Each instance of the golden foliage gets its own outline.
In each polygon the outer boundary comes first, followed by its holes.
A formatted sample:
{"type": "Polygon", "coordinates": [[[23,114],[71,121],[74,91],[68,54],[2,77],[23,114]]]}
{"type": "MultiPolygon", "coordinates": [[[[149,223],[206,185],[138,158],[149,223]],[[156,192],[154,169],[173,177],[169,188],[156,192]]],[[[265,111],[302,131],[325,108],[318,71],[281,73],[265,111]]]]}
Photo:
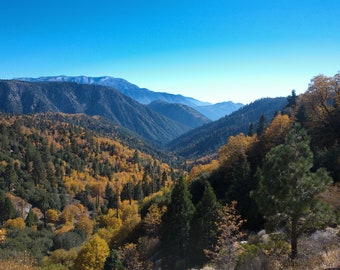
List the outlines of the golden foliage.
{"type": "Polygon", "coordinates": [[[189,181],[190,181],[195,178],[199,175],[203,173],[209,173],[218,168],[219,166],[220,165],[218,160],[213,160],[209,162],[211,163],[206,164],[202,164],[196,165],[191,169],[189,176],[189,181]]]}
{"type": "Polygon", "coordinates": [[[141,218],[139,214],[139,210],[138,205],[136,201],[132,201],[130,205],[130,203],[127,199],[120,204],[121,215],[120,219],[121,218],[123,225],[128,231],[132,231],[132,230],[141,220],[141,218]]]}
{"type": "Polygon", "coordinates": [[[120,215],[121,217],[121,212],[122,211],[118,210],[118,218],[117,217],[117,209],[112,209],[110,208],[106,214],[99,217],[99,223],[100,227],[109,228],[116,230],[120,228],[122,224],[122,220],[119,217],[120,215]]]}
{"type": "Polygon", "coordinates": [[[53,265],[61,265],[67,269],[71,269],[77,256],[78,252],[77,248],[73,248],[69,250],[59,249],[58,249],[54,251],[47,257],[47,256],[43,258],[42,263],[44,269],[53,269],[53,265]]]}
{"type": "Polygon", "coordinates": [[[289,131],[291,127],[291,121],[288,115],[284,114],[285,115],[279,114],[275,116],[275,117],[267,128],[264,134],[264,138],[263,139],[265,144],[265,148],[268,150],[280,144],[284,143],[284,140],[289,131]]]}
{"type": "Polygon", "coordinates": [[[146,232],[149,236],[154,237],[158,236],[160,228],[162,221],[162,215],[166,212],[166,208],[164,205],[161,209],[155,204],[153,204],[149,207],[148,212],[143,220],[143,226],[146,232]]]}
{"type": "Polygon", "coordinates": [[[106,241],[97,235],[94,235],[89,241],[84,244],[77,256],[75,260],[74,267],[75,270],[95,270],[102,269],[106,260],[106,259],[109,254],[109,247],[106,241]]]}
{"type": "Polygon", "coordinates": [[[227,164],[231,165],[236,163],[240,156],[246,157],[246,153],[249,148],[258,140],[256,136],[247,136],[242,133],[239,134],[235,136],[230,136],[227,144],[221,147],[218,152],[219,156],[219,160],[220,164],[227,164]]]}
{"type": "Polygon", "coordinates": [[[6,233],[7,233],[6,229],[2,228],[1,230],[0,228],[0,244],[1,244],[5,241],[6,237],[6,233]]]}
{"type": "Polygon", "coordinates": [[[72,222],[70,223],[74,222],[74,220],[79,218],[81,216],[86,213],[86,209],[82,204],[78,203],[76,204],[67,205],[63,210],[60,216],[60,221],[63,223],[72,222]]]}
{"type": "Polygon", "coordinates": [[[46,211],[46,216],[48,224],[49,223],[54,223],[58,221],[59,217],[57,210],[53,209],[50,209],[46,211]]]}
{"type": "Polygon", "coordinates": [[[93,225],[94,227],[93,221],[84,214],[84,215],[81,216],[75,226],[77,228],[83,231],[88,236],[92,234],[93,230],[93,225]]]}
{"type": "Polygon", "coordinates": [[[8,219],[5,223],[5,227],[11,229],[24,229],[26,227],[24,219],[20,217],[13,219],[8,219]]]}

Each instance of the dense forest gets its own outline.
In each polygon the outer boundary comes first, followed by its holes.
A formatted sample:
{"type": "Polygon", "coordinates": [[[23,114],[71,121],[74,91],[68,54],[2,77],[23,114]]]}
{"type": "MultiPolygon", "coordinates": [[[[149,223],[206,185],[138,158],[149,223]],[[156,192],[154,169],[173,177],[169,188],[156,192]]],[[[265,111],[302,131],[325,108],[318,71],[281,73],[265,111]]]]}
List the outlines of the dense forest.
{"type": "Polygon", "coordinates": [[[227,143],[218,149],[217,154],[184,161],[179,157],[168,155],[159,150],[152,150],[138,139],[132,139],[130,134],[107,128],[95,129],[94,118],[87,118],[82,115],[67,115],[58,113],[23,115],[0,114],[0,269],[50,269],[59,270],[74,269],[103,270],[124,269],[197,269],[205,267],[212,269],[321,269],[329,267],[339,267],[340,219],[340,73],[332,77],[320,75],[313,78],[306,92],[298,96],[293,91],[287,98],[286,107],[266,122],[264,116],[249,124],[248,131],[225,139],[227,143]],[[319,232],[328,233],[329,238],[314,238],[312,245],[307,238],[319,232]]]}

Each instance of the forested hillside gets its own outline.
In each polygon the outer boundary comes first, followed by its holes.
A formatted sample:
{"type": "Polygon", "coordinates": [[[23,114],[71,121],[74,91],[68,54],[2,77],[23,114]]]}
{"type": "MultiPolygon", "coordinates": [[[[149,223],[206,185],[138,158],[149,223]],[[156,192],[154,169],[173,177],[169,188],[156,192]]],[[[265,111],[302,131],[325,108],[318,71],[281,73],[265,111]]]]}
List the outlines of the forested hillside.
{"type": "Polygon", "coordinates": [[[92,116],[97,115],[108,118],[114,123],[129,129],[133,132],[154,143],[163,144],[175,138],[189,130],[190,128],[163,116],[151,110],[145,106],[122,94],[113,88],[96,85],[85,85],[73,83],[61,82],[41,82],[5,81],[0,81],[0,112],[19,114],[30,114],[44,112],[61,112],[71,114],[76,114],[83,113],[92,116]]]}
{"type": "MultiPolygon", "coordinates": [[[[185,160],[192,168],[189,172],[176,168],[176,157],[152,149],[130,133],[102,122],[99,118],[80,115],[50,114],[15,115],[0,114],[0,265],[5,269],[55,270],[170,269],[201,269],[206,266],[216,269],[321,269],[339,267],[340,247],[340,146],[340,104],[339,73],[333,77],[318,76],[313,79],[307,91],[297,97],[294,91],[287,99],[278,99],[282,109],[265,120],[261,115],[269,111],[269,106],[253,120],[257,125],[252,127],[248,124],[245,131],[218,139],[227,141],[209,159],[197,154],[197,160],[185,160]]],[[[261,102],[272,104],[267,98],[249,105],[243,112],[247,121],[261,102]]]]}
{"type": "Polygon", "coordinates": [[[182,104],[174,103],[169,103],[162,101],[154,101],[147,106],[157,112],[173,120],[182,124],[190,127],[190,129],[193,129],[203,125],[212,121],[191,107],[182,104]]]}
{"type": "Polygon", "coordinates": [[[204,155],[216,153],[217,149],[226,143],[229,136],[233,136],[241,132],[245,134],[251,129],[256,130],[258,126],[261,116],[265,118],[262,119],[264,125],[270,122],[275,113],[282,110],[287,103],[287,99],[282,97],[280,98],[264,98],[253,102],[241,108],[233,113],[222,118],[217,121],[212,122],[197,128],[188,132],[168,143],[167,146],[169,150],[181,156],[188,158],[197,158],[204,155]]]}

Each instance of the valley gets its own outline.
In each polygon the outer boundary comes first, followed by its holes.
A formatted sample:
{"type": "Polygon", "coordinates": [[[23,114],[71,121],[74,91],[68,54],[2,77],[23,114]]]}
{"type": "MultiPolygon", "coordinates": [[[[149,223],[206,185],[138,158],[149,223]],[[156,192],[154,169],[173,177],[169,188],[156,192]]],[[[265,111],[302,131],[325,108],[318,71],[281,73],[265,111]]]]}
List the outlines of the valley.
{"type": "MultiPolygon", "coordinates": [[[[316,76],[306,92],[297,96],[294,91],[288,97],[262,98],[245,105],[230,103],[230,112],[224,107],[225,115],[220,115],[220,109],[192,98],[144,90],[124,80],[110,77],[75,77],[59,76],[0,81],[0,264],[31,270],[128,269],[178,269],[214,267],[248,269],[261,263],[271,269],[303,269],[302,265],[312,268],[314,261],[301,247],[290,244],[298,241],[303,245],[313,245],[308,238],[324,231],[338,238],[336,231],[340,223],[339,188],[340,178],[339,147],[340,123],[338,74],[332,77],[316,76]],[[291,234],[293,221],[291,214],[291,210],[298,218],[297,226],[300,234],[291,234]],[[265,227],[267,240],[259,234],[265,227]],[[228,241],[223,240],[226,232],[236,237],[227,237],[228,241]],[[201,110],[208,107],[212,117],[201,110]]],[[[326,255],[313,248],[314,257],[320,258],[317,267],[337,267],[339,244],[328,240],[324,247],[326,255]]]]}

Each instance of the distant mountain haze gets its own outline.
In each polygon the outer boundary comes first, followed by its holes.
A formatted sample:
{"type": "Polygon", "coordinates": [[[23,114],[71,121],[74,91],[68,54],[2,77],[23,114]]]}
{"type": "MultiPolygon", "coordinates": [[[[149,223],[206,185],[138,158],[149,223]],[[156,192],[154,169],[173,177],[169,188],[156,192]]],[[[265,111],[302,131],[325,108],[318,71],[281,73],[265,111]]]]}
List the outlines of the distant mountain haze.
{"type": "Polygon", "coordinates": [[[278,97],[276,98],[263,98],[246,105],[233,113],[218,120],[199,127],[184,134],[167,144],[168,149],[172,152],[180,156],[187,158],[196,158],[205,155],[216,153],[219,147],[226,144],[230,136],[234,136],[240,133],[247,134],[251,123],[254,125],[254,130],[256,130],[258,122],[262,114],[264,115],[267,123],[271,121],[276,112],[283,110],[287,103],[287,98],[283,97],[278,97]]]}
{"type": "Polygon", "coordinates": [[[23,80],[32,82],[47,81],[69,82],[73,82],[81,84],[91,84],[113,87],[125,95],[132,98],[142,104],[146,105],[158,100],[164,101],[170,103],[184,104],[193,108],[211,120],[216,120],[224,116],[229,114],[243,106],[241,103],[235,103],[231,101],[214,104],[208,102],[200,101],[191,97],[186,97],[182,95],[178,95],[161,92],[155,92],[145,88],[141,88],[123,79],[106,76],[98,77],[76,76],[46,76],[48,77],[30,78],[18,78],[18,80],[23,80]]]}
{"type": "Polygon", "coordinates": [[[119,92],[111,87],[96,85],[81,84],[65,82],[30,82],[11,80],[2,80],[0,83],[0,111],[8,113],[21,114],[30,114],[44,112],[61,112],[70,114],[83,113],[91,116],[96,115],[108,118],[115,123],[132,131],[146,139],[155,143],[163,144],[181,135],[190,130],[190,127],[174,121],[156,112],[119,92]]]}
{"type": "Polygon", "coordinates": [[[170,103],[163,101],[158,100],[153,102],[148,105],[148,107],[157,112],[175,121],[188,126],[191,128],[196,128],[212,121],[199,112],[191,107],[183,104],[175,103],[170,103]]]}

